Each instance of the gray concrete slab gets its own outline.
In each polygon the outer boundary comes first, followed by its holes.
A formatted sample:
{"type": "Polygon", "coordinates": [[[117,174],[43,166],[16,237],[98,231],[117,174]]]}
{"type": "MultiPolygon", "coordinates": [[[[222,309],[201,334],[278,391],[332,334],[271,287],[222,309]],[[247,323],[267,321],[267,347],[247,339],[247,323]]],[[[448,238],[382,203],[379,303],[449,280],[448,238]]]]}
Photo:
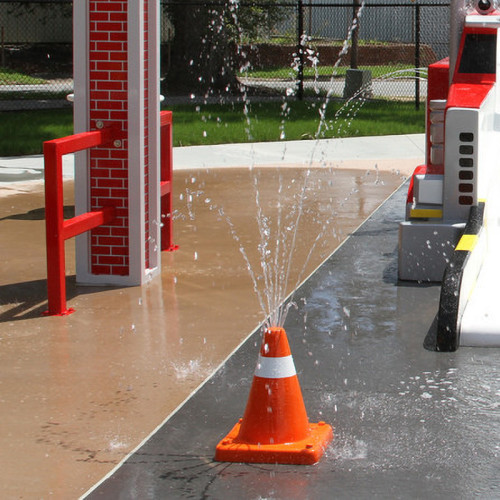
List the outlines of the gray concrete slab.
{"type": "MultiPolygon", "coordinates": [[[[17,157],[0,157],[0,182],[21,182],[29,180],[39,180],[43,181],[44,175],[44,157],[41,155],[29,155],[17,157]]],[[[74,179],[74,155],[70,154],[63,156],[63,179],[74,179]]]]}
{"type": "Polygon", "coordinates": [[[257,465],[218,463],[213,461],[215,446],[243,413],[258,353],[259,332],[255,332],[195,394],[108,477],[88,494],[88,498],[229,498],[254,499],[407,498],[498,498],[500,494],[499,460],[500,450],[500,360],[496,349],[462,348],[454,353],[438,353],[425,348],[433,334],[440,289],[437,285],[402,285],[397,282],[397,233],[406,190],[403,186],[332,255],[295,293],[296,310],[291,309],[286,326],[310,421],[324,420],[335,427],[335,438],[321,461],[314,466],[257,465]]]}
{"type": "Polygon", "coordinates": [[[174,148],[174,169],[193,168],[201,168],[274,164],[292,164],[296,166],[300,164],[329,163],[333,162],[340,163],[344,161],[357,160],[395,159],[404,160],[424,157],[425,151],[425,134],[414,134],[410,135],[358,137],[338,139],[311,140],[215,145],[183,147],[174,148]]]}
{"type": "MultiPolygon", "coordinates": [[[[222,167],[236,167],[258,165],[292,165],[296,167],[300,165],[335,162],[338,164],[344,161],[359,160],[396,159],[401,161],[424,157],[425,149],[425,134],[346,138],[340,139],[332,139],[232,144],[180,147],[174,148],[174,170],[184,169],[222,167]]],[[[14,182],[34,178],[43,179],[43,154],[18,157],[0,157],[0,182],[14,182]]],[[[66,180],[74,177],[74,154],[63,157],[63,175],[66,180]]]]}

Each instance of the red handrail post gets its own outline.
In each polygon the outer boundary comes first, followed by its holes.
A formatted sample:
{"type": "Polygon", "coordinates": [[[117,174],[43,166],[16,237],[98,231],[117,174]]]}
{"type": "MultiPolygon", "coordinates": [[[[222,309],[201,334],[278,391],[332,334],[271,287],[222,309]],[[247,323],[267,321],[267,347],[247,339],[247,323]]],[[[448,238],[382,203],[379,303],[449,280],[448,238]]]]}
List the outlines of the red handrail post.
{"type": "Polygon", "coordinates": [[[161,208],[161,219],[162,224],[161,231],[161,251],[173,251],[179,248],[173,242],[173,222],[172,218],[173,204],[172,195],[173,173],[173,138],[172,115],[172,111],[162,111],[160,114],[160,126],[161,158],[160,162],[161,208]]]}
{"type": "Polygon", "coordinates": [[[62,160],[57,141],[47,141],[43,146],[45,165],[44,171],[45,177],[45,207],[46,229],[47,275],[48,301],[48,311],[44,314],[51,315],[64,315],[72,313],[73,309],[67,309],[66,303],[65,258],[63,227],[64,223],[63,212],[63,195],[62,160]]]}
{"type": "MultiPolygon", "coordinates": [[[[116,212],[114,207],[108,206],[82,214],[65,221],[63,215],[63,190],[62,159],[63,155],[99,146],[120,138],[121,132],[117,127],[110,126],[99,130],[76,134],[44,143],[45,177],[46,234],[48,309],[44,314],[49,315],[66,315],[75,311],[71,308],[67,309],[66,298],[65,252],[65,240],[104,224],[114,221],[116,212]]],[[[161,250],[172,251],[178,248],[173,242],[172,229],[172,193],[173,165],[172,112],[165,111],[160,113],[160,136],[161,144],[160,181],[161,215],[166,219],[161,228],[161,250]]]]}
{"type": "Polygon", "coordinates": [[[48,310],[43,314],[48,315],[67,315],[75,311],[71,308],[67,308],[66,299],[65,251],[65,240],[104,224],[111,222],[115,217],[115,207],[107,207],[82,214],[65,221],[63,214],[64,207],[62,161],[63,155],[79,151],[108,143],[119,137],[120,131],[115,127],[108,127],[101,130],[81,133],[45,142],[43,146],[45,166],[44,170],[45,180],[45,204],[47,268],[48,310]]]}

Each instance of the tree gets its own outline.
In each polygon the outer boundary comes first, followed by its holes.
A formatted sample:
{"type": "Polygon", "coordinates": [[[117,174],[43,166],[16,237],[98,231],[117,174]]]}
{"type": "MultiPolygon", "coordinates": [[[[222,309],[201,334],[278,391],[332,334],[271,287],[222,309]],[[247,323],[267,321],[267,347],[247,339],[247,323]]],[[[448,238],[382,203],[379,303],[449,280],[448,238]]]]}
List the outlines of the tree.
{"type": "Polygon", "coordinates": [[[265,0],[255,4],[241,3],[237,0],[228,0],[221,2],[209,2],[203,3],[196,0],[169,1],[167,11],[174,26],[175,33],[171,49],[170,67],[166,76],[167,93],[186,92],[205,95],[234,91],[239,88],[237,77],[238,70],[244,65],[245,56],[240,49],[243,41],[255,40],[255,38],[267,32],[281,17],[283,13],[282,9],[275,5],[278,0],[265,0]]]}

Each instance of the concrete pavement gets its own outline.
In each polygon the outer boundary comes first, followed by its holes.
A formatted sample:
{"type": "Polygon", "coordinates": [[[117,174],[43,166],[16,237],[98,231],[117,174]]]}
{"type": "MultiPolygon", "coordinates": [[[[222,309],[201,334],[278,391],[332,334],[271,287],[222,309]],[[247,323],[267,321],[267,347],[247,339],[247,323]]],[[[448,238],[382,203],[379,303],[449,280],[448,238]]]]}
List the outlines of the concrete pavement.
{"type": "MultiPolygon", "coordinates": [[[[424,134],[413,134],[413,135],[361,137],[333,139],[269,142],[180,147],[174,148],[174,170],[206,168],[243,167],[268,165],[279,166],[289,165],[316,166],[325,165],[342,167],[344,162],[358,161],[397,160],[403,161],[424,158],[424,134]]],[[[43,180],[43,155],[19,157],[0,157],[0,186],[4,183],[43,180]]],[[[63,175],[66,180],[74,177],[74,155],[66,155],[63,160],[63,175]]]]}

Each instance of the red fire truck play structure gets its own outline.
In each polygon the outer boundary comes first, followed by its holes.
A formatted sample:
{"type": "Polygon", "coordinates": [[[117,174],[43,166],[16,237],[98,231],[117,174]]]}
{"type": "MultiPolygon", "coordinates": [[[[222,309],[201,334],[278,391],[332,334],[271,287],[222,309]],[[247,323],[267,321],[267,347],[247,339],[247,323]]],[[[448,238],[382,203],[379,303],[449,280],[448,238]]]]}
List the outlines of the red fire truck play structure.
{"type": "Polygon", "coordinates": [[[500,95],[497,84],[500,65],[497,61],[500,20],[500,12],[491,0],[479,0],[467,5],[462,0],[451,3],[450,57],[429,66],[426,141],[426,164],[417,168],[412,177],[407,198],[406,221],[400,224],[399,241],[399,279],[417,281],[442,281],[436,348],[444,351],[455,350],[461,345],[500,346],[500,307],[491,301],[496,297],[500,274],[498,262],[493,256],[500,249],[498,208],[500,160],[500,95]]]}

